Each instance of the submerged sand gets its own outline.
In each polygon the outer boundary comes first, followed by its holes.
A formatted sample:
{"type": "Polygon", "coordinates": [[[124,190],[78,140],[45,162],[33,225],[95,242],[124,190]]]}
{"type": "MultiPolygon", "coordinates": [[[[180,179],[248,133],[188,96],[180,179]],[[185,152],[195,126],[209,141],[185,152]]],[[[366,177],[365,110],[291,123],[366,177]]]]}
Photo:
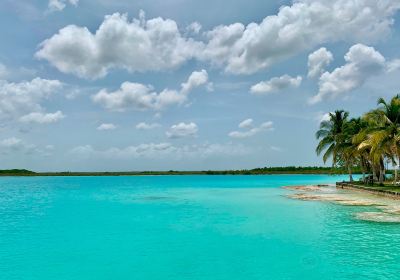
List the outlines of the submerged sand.
{"type": "Polygon", "coordinates": [[[373,207],[374,211],[362,212],[357,213],[354,217],[355,219],[373,222],[390,223],[400,223],[400,205],[399,201],[371,194],[340,189],[336,189],[335,185],[308,185],[304,186],[286,186],[282,188],[295,192],[287,195],[288,198],[305,201],[319,201],[337,204],[339,205],[359,207],[361,206],[366,207],[373,207]]]}

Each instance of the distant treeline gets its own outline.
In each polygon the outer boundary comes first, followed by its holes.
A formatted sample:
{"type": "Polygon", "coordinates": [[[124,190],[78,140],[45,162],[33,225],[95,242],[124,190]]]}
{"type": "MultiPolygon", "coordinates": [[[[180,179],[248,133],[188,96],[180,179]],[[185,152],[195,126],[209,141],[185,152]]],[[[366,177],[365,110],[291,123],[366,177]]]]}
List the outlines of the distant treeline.
{"type": "Polygon", "coordinates": [[[32,171],[24,169],[11,169],[7,170],[0,170],[0,176],[24,176],[35,175],[36,173],[32,171]]]}
{"type": "MultiPolygon", "coordinates": [[[[201,171],[177,171],[173,170],[165,171],[142,171],[120,172],[35,172],[24,169],[20,169],[0,170],[0,176],[128,176],[151,175],[241,175],[286,174],[343,174],[347,172],[343,168],[321,167],[316,166],[312,167],[304,167],[288,166],[286,167],[267,167],[251,169],[237,170],[231,170],[219,171],[215,170],[201,171]]],[[[355,170],[355,173],[361,173],[361,170],[355,170]]]]}

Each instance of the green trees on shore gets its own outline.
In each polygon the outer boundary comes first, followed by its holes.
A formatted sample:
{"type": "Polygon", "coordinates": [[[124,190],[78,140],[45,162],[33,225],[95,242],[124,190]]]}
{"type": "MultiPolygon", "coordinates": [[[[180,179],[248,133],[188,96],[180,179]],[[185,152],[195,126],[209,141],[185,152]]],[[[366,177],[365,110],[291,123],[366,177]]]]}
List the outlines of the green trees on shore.
{"type": "Polygon", "coordinates": [[[359,118],[353,118],[349,119],[349,113],[342,110],[339,110],[329,114],[329,119],[321,122],[320,128],[316,133],[316,137],[319,141],[316,151],[318,155],[323,154],[323,159],[325,163],[330,158],[334,166],[338,166],[345,167],[348,171],[350,181],[353,181],[352,175],[352,171],[356,166],[362,170],[364,182],[366,179],[365,174],[371,174],[373,181],[383,183],[385,179],[385,163],[389,162],[395,169],[394,181],[397,182],[398,176],[397,168],[400,158],[400,95],[397,95],[388,102],[381,98],[378,101],[378,108],[370,111],[359,118]]]}

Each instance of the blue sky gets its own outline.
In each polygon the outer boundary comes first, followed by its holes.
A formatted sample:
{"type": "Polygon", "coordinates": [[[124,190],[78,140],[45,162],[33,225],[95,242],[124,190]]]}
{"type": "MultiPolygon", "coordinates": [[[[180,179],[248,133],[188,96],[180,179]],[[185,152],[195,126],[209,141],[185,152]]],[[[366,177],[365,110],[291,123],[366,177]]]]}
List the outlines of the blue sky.
{"type": "Polygon", "coordinates": [[[374,107],[379,96],[389,98],[399,91],[400,56],[399,49],[399,18],[400,0],[316,0],[278,1],[238,0],[227,5],[227,1],[172,1],[50,0],[21,1],[4,0],[0,5],[0,33],[2,38],[0,46],[0,140],[1,168],[26,168],[39,171],[163,170],[238,169],[264,166],[321,165],[323,161],[314,153],[316,142],[314,135],[320,121],[327,113],[337,109],[349,110],[354,117],[374,107]]]}

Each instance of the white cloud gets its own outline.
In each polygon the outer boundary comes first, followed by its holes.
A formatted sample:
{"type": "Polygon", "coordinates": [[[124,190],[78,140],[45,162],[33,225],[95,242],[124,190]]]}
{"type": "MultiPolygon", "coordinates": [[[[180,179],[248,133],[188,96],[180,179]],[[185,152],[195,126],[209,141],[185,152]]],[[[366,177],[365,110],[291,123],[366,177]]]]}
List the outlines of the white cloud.
{"type": "Polygon", "coordinates": [[[33,112],[31,113],[23,116],[19,119],[21,122],[30,123],[48,124],[57,122],[66,117],[65,116],[61,111],[60,111],[56,111],[58,112],[52,113],[33,112]]]}
{"type": "Polygon", "coordinates": [[[394,21],[393,17],[400,7],[400,1],[348,0],[297,0],[290,6],[282,6],[276,15],[268,16],[260,23],[251,23],[245,27],[242,23],[238,23],[227,26],[219,26],[208,33],[209,41],[203,54],[204,58],[225,66],[226,71],[238,74],[249,74],[270,66],[275,63],[299,53],[325,43],[341,41],[354,42],[369,42],[377,40],[387,35],[394,21]]]}
{"type": "Polygon", "coordinates": [[[180,105],[187,101],[188,94],[195,88],[206,84],[208,80],[208,73],[204,70],[193,72],[185,83],[182,83],[180,91],[165,89],[159,93],[155,92],[152,86],[137,83],[125,82],[121,85],[120,89],[114,92],[108,92],[105,88],[93,96],[92,97],[93,101],[112,111],[125,111],[130,109],[139,110],[161,110],[174,105],[180,105]]]}
{"type": "MultiPolygon", "coordinates": [[[[92,33],[88,28],[71,25],[65,27],[56,34],[42,43],[36,57],[47,60],[61,72],[74,74],[81,77],[94,79],[105,76],[111,68],[121,68],[133,72],[157,71],[176,68],[191,59],[206,61],[223,68],[228,72],[239,74],[248,74],[253,73],[300,53],[314,48],[322,44],[336,42],[367,43],[379,40],[389,34],[394,22],[394,15],[400,8],[400,0],[295,0],[291,6],[282,6],[277,14],[265,17],[260,23],[251,23],[246,26],[242,23],[217,26],[205,33],[204,41],[194,39],[180,33],[176,22],[170,19],[157,18],[146,20],[142,12],[138,19],[128,20],[128,16],[117,13],[107,16],[96,31],[92,33]]],[[[195,23],[188,28],[195,32],[200,31],[200,25],[195,23]]]]}
{"type": "Polygon", "coordinates": [[[395,60],[388,61],[387,66],[387,72],[390,73],[395,71],[399,69],[400,69],[400,59],[393,59],[395,60]]]}
{"type": "Polygon", "coordinates": [[[240,128],[249,128],[253,126],[253,119],[249,118],[250,119],[247,119],[241,122],[238,126],[240,128]]]}
{"type": "Polygon", "coordinates": [[[202,25],[198,22],[192,22],[191,24],[186,27],[186,30],[190,33],[199,34],[201,29],[202,29],[202,25]]]}
{"type": "Polygon", "coordinates": [[[157,123],[149,123],[141,122],[136,125],[136,129],[141,130],[149,130],[161,127],[161,125],[157,123]]]}
{"type": "Polygon", "coordinates": [[[194,137],[196,136],[198,131],[198,125],[192,122],[191,123],[187,123],[181,122],[181,123],[174,125],[172,125],[170,129],[166,132],[166,136],[169,138],[177,138],[194,137]]]}
{"type": "Polygon", "coordinates": [[[243,34],[245,27],[242,23],[237,23],[229,25],[221,25],[214,28],[213,30],[206,32],[206,34],[208,41],[207,45],[201,54],[201,58],[208,60],[214,65],[222,67],[233,54],[232,52],[236,42],[239,41],[243,34]]]}
{"type": "Polygon", "coordinates": [[[2,147],[14,149],[18,149],[22,146],[22,142],[23,143],[21,139],[15,137],[11,137],[11,138],[4,139],[0,141],[0,146],[2,147]]]}
{"type": "Polygon", "coordinates": [[[22,140],[18,138],[14,137],[4,139],[0,141],[0,153],[6,155],[8,154],[13,155],[17,152],[23,153],[26,154],[30,154],[34,152],[39,151],[38,150],[35,145],[26,143],[22,140]]]}
{"type": "Polygon", "coordinates": [[[150,143],[146,144],[143,144],[121,148],[112,147],[107,149],[102,150],[96,149],[91,145],[79,146],[70,150],[70,153],[75,156],[114,159],[134,159],[138,158],[155,159],[181,160],[191,158],[195,159],[202,158],[207,158],[234,157],[247,155],[251,153],[251,150],[241,145],[236,145],[231,143],[219,144],[209,144],[211,143],[189,145],[177,146],[170,143],[150,143]]]}
{"type": "Polygon", "coordinates": [[[333,57],[332,53],[325,48],[321,48],[311,53],[308,57],[308,77],[313,78],[318,77],[324,72],[326,67],[333,61],[333,57]]]}
{"type": "Polygon", "coordinates": [[[47,145],[43,147],[39,147],[33,144],[25,142],[25,141],[19,138],[14,137],[10,137],[2,140],[0,140],[0,153],[4,156],[8,156],[11,158],[15,157],[17,153],[25,155],[30,155],[35,154],[35,157],[39,155],[40,156],[50,156],[54,149],[54,145],[47,145]]]}
{"type": "Polygon", "coordinates": [[[73,25],[66,26],[50,38],[44,41],[40,46],[40,50],[36,53],[36,57],[47,60],[61,72],[74,74],[80,77],[93,79],[105,76],[111,68],[121,68],[133,72],[157,71],[176,68],[193,57],[204,44],[182,36],[175,21],[168,19],[156,18],[145,21],[143,13],[140,18],[129,21],[126,14],[115,13],[106,17],[98,29],[93,35],[86,27],[80,27],[73,25]]]}
{"type": "Polygon", "coordinates": [[[189,94],[193,89],[201,86],[207,84],[208,80],[208,75],[207,71],[203,69],[204,70],[199,71],[195,71],[191,74],[186,82],[181,84],[181,93],[185,95],[189,94]]]}
{"type": "Polygon", "coordinates": [[[384,57],[372,47],[361,44],[357,44],[352,46],[346,54],[345,57],[346,64],[337,68],[331,72],[326,72],[322,74],[319,80],[319,90],[318,94],[312,97],[309,102],[313,104],[320,102],[326,98],[334,98],[362,86],[367,79],[376,75],[383,73],[386,67],[386,62],[384,57]]]}
{"type": "Polygon", "coordinates": [[[294,88],[299,87],[302,81],[302,76],[292,77],[288,75],[284,75],[279,77],[275,77],[267,81],[263,81],[252,86],[250,90],[252,94],[265,94],[279,91],[290,88],[294,88]]]}
{"type": "Polygon", "coordinates": [[[253,121],[250,119],[244,121],[239,124],[239,128],[246,128],[249,130],[239,131],[233,131],[229,133],[229,136],[233,138],[248,138],[256,135],[263,131],[271,131],[274,129],[273,126],[273,122],[270,121],[262,123],[262,124],[256,127],[252,126],[253,121]],[[245,126],[243,126],[243,123],[245,123],[245,126]],[[248,121],[251,120],[251,122],[248,121]]]}
{"type": "Polygon", "coordinates": [[[325,113],[321,111],[319,112],[317,112],[314,119],[318,124],[319,125],[322,121],[326,121],[330,119],[330,113],[328,112],[329,113],[325,113]]]}
{"type": "Polygon", "coordinates": [[[41,103],[42,102],[47,99],[54,93],[61,89],[63,85],[59,80],[49,80],[38,78],[36,78],[30,81],[25,81],[17,83],[0,80],[0,116],[4,118],[18,118],[21,116],[34,112],[39,112],[43,111],[41,103]]]}
{"type": "Polygon", "coordinates": [[[104,123],[100,125],[97,128],[97,130],[103,131],[106,130],[112,130],[116,129],[116,125],[115,125],[111,123],[104,123]]]}
{"type": "Polygon", "coordinates": [[[60,11],[64,9],[66,7],[67,3],[72,4],[70,5],[77,6],[79,1],[80,0],[49,0],[48,5],[48,10],[51,12],[56,11],[60,11]]]}

